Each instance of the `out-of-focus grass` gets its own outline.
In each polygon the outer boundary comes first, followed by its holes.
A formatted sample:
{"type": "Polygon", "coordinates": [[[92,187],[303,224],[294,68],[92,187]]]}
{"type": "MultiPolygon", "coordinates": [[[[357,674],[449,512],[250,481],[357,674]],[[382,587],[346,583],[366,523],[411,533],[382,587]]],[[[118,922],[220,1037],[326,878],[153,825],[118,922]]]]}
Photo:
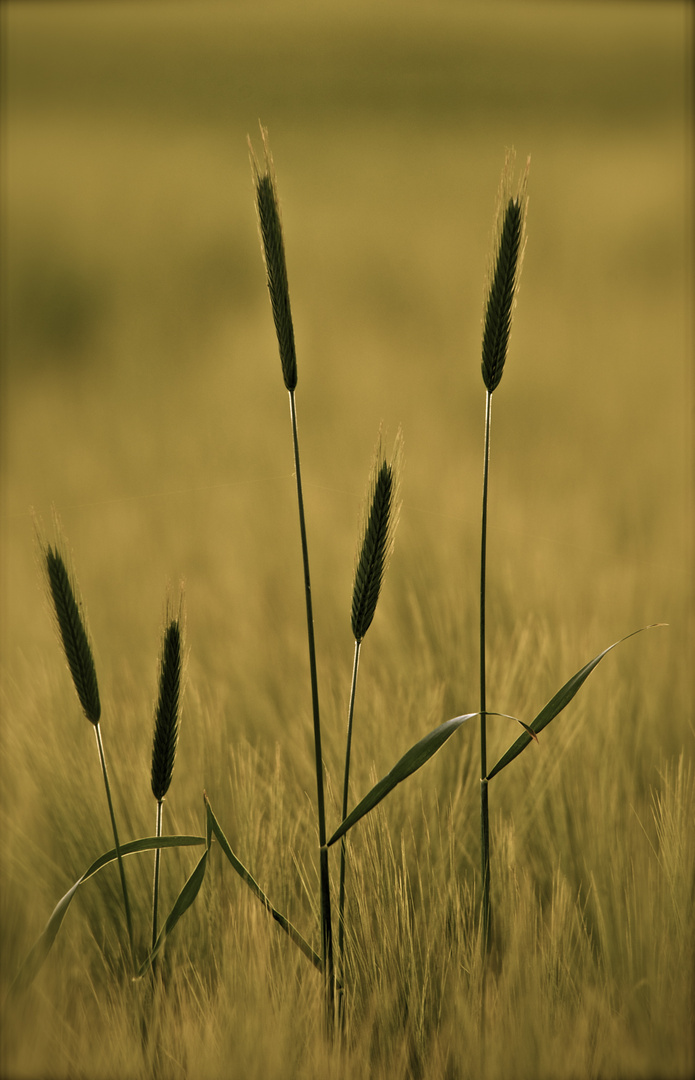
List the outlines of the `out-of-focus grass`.
{"type": "MultiPolygon", "coordinates": [[[[40,592],[29,506],[46,516],[55,502],[70,539],[96,645],[107,745],[127,837],[151,829],[147,773],[161,612],[166,579],[185,576],[191,661],[179,763],[168,806],[170,828],[199,829],[204,785],[248,866],[308,935],[313,923],[286,841],[312,876],[310,727],[300,570],[286,405],[258,246],[245,136],[267,123],[279,175],[298,350],[298,395],[328,773],[338,783],[352,648],[349,607],[358,510],[379,421],[405,432],[404,502],[397,548],[363,668],[353,765],[356,792],[429,726],[475,706],[477,542],[484,393],[479,372],[483,277],[504,147],[531,154],[529,237],[505,383],[494,403],[489,546],[490,706],[529,718],[572,671],[620,634],[656,618],[672,624],[612,654],[565,717],[492,787],[494,857],[510,958],[493,1021],[536,1076],[551,1069],[546,1019],[614,1072],[633,1069],[636,1048],[688,1060],[671,1009],[676,988],[688,986],[664,871],[686,829],[672,828],[665,858],[651,816],[652,789],[677,814],[692,806],[692,780],[674,796],[677,756],[692,762],[693,708],[687,693],[689,579],[685,4],[303,5],[277,4],[4,4],[2,513],[3,971],[8,979],[60,894],[109,841],[99,789],[86,774],[91,755],[40,592]],[[539,910],[557,920],[546,951],[523,935],[539,910]],[[542,1015],[510,1016],[511,1001],[555,1001],[542,1015]],[[551,739],[563,756],[547,787],[538,787],[551,739]],[[576,928],[582,910],[593,935],[593,954],[576,928]],[[645,936],[651,926],[672,977],[645,936]]],[[[460,916],[475,878],[474,756],[464,731],[408,791],[396,792],[370,843],[354,837],[355,873],[392,904],[406,887],[397,866],[403,828],[407,874],[422,877],[425,897],[413,916],[416,936],[460,916]]],[[[276,943],[261,947],[267,927],[222,871],[178,946],[213,984],[204,946],[225,925],[220,1012],[186,1011],[181,1046],[211,1076],[220,1058],[203,1048],[209,1025],[222,1055],[225,1008],[240,1022],[244,986],[261,1011],[241,1024],[247,1077],[267,1014],[265,964],[308,1025],[313,972],[294,988],[295,967],[276,943]]],[[[130,1004],[102,978],[117,946],[102,905],[118,912],[117,876],[87,891],[43,982],[44,1062],[56,1053],[55,1031],[67,1031],[57,1076],[77,1060],[99,1065],[86,1018],[111,1016],[124,1062],[132,1049],[130,1004]],[[55,1013],[65,977],[100,987],[55,1013]]],[[[435,1076],[469,1059],[453,1031],[476,1037],[460,982],[446,1012],[422,997],[421,1047],[435,1076]]],[[[374,1012],[372,1046],[396,1048],[402,1000],[385,1019],[374,1012]]],[[[277,1060],[265,1074],[280,1073],[296,1029],[276,998],[277,1060]]],[[[396,934],[384,965],[386,993],[395,992],[408,952],[396,934]]],[[[356,932],[375,949],[388,930],[366,909],[356,932]]],[[[12,1060],[31,1075],[28,1028],[19,1024],[12,1060]]],[[[166,854],[163,885],[173,891],[186,861],[166,854]]],[[[186,967],[180,999],[208,1001],[186,967]]],[[[146,911],[150,870],[130,870],[146,911]]],[[[457,941],[455,971],[473,962],[470,942],[457,941]]],[[[426,971],[412,960],[412,1008],[426,971]]],[[[314,1072],[321,1076],[324,1050],[311,1041],[314,1072]]],[[[493,726],[493,754],[511,735],[493,726]]],[[[680,851],[681,891],[691,863],[680,851]]],[[[356,973],[366,989],[376,972],[356,973]]]]}

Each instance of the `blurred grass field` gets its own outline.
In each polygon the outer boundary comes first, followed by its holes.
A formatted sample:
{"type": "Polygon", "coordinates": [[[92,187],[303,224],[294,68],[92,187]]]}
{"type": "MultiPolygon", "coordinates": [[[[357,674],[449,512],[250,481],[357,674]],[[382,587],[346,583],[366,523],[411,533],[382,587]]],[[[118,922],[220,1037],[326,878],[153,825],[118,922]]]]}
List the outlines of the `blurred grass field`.
{"type": "MultiPolygon", "coordinates": [[[[692,692],[692,348],[688,10],[686,3],[97,3],[5,3],[2,153],[2,994],[59,897],[110,840],[91,734],[75,703],[41,589],[31,509],[47,523],[55,505],[72,549],[94,639],[104,707],[103,727],[125,836],[148,835],[155,826],[148,774],[158,644],[166,583],[185,579],[190,657],[179,761],[167,806],[166,829],[200,830],[204,786],[240,855],[309,936],[316,932],[297,866],[315,893],[315,794],[301,571],[287,406],[259,251],[246,137],[268,126],[282,202],[299,363],[298,399],[327,769],[336,818],[352,651],[349,610],[358,516],[380,421],[392,436],[403,425],[406,461],[397,548],[363,659],[352,762],[356,795],[427,728],[477,706],[477,587],[484,397],[479,363],[483,286],[499,177],[507,146],[531,157],[528,241],[505,381],[494,397],[488,554],[489,706],[529,720],[566,678],[611,641],[648,622],[669,622],[608,657],[564,716],[492,786],[493,885],[507,957],[490,1011],[490,1076],[528,1075],[685,1076],[692,1072],[693,728],[692,692]]],[[[352,843],[361,894],[404,905],[407,947],[385,914],[360,910],[357,937],[381,954],[355,974],[365,1006],[355,1013],[352,1056],[336,1064],[312,1020],[319,990],[226,871],[215,871],[208,899],[178,929],[175,1004],[162,1003],[162,1023],[177,1026],[171,1076],[202,1076],[321,1075],[476,1075],[478,1034],[467,994],[476,977],[471,941],[446,929],[473,917],[477,867],[475,733],[464,731],[352,843]],[[238,1072],[219,1071],[233,1050],[238,1072]],[[274,1046],[258,1043],[272,1023],[274,1046]]],[[[118,942],[102,911],[119,906],[116,872],[77,903],[37,986],[4,1027],[3,1066],[8,1076],[140,1076],[133,1002],[116,978],[118,942]]],[[[145,932],[150,866],[129,867],[145,932]]],[[[162,869],[172,896],[187,863],[173,855],[162,869]]],[[[493,755],[517,734],[494,726],[493,755]]]]}

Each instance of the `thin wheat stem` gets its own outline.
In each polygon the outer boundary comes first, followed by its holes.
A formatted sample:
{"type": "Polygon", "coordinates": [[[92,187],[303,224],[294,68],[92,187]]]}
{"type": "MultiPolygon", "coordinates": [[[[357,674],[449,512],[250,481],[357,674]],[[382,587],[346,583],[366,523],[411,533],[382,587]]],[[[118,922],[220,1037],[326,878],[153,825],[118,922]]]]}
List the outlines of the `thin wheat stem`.
{"type": "Polygon", "coordinates": [[[294,389],[289,389],[289,395],[301,539],[304,577],[314,732],[320,855],[320,888],[322,939],[322,951],[329,1018],[333,1017],[334,1001],[334,965],[330,894],[330,886],[325,816],[323,765],[315,642],[308,550],[301,476],[296,405],[294,389]]]}
{"type": "Polygon", "coordinates": [[[489,272],[486,293],[481,370],[486,392],[486,406],[481,539],[480,616],[480,713],[481,786],[480,791],[482,901],[482,929],[484,950],[489,950],[491,942],[490,830],[489,825],[486,729],[486,567],[487,515],[492,394],[501,381],[506,361],[525,241],[526,186],[529,167],[529,159],[514,196],[511,192],[515,154],[507,153],[498,198],[495,246],[489,272]]]}
{"type": "Polygon", "coordinates": [[[135,954],[131,913],[128,891],[113,806],[109,780],[100,728],[98,721],[94,726],[108,804],[111,821],[124,900],[127,929],[129,939],[132,967],[136,970],[135,954]]]}
{"type": "Polygon", "coordinates": [[[483,940],[485,948],[489,948],[491,917],[489,830],[488,792],[486,754],[486,573],[487,517],[490,445],[491,405],[492,393],[487,390],[486,405],[484,460],[482,507],[481,549],[480,605],[480,740],[481,766],[480,799],[482,896],[482,918],[483,940]]]}
{"type": "MultiPolygon", "coordinates": [[[[361,641],[356,640],[349,702],[345,766],[342,809],[342,821],[348,816],[349,778],[353,721],[355,697],[361,646],[361,641]]],[[[339,895],[338,948],[338,972],[341,985],[344,985],[344,932],[345,892],[346,864],[346,837],[341,841],[341,853],[339,895]]]]}
{"type": "Polygon", "coordinates": [[[280,355],[283,379],[289,394],[304,574],[314,730],[320,853],[320,902],[322,937],[322,958],[325,982],[328,1029],[332,1030],[334,1015],[334,969],[328,852],[325,846],[326,834],[324,796],[323,762],[321,746],[320,718],[310,575],[300,465],[295,396],[298,375],[284,245],[277,189],[266,129],[260,126],[264,150],[264,166],[258,162],[249,139],[249,145],[262,250],[267,272],[267,282],[280,355]]]}
{"type": "MultiPolygon", "coordinates": [[[[152,950],[155,947],[158,933],[158,913],[160,869],[161,849],[156,847],[155,852],[153,887],[152,935],[152,950]]],[[[155,834],[158,839],[162,836],[163,799],[157,800],[156,825],[156,830],[155,834]]],[[[152,970],[154,970],[157,957],[152,962],[152,970]]]]}

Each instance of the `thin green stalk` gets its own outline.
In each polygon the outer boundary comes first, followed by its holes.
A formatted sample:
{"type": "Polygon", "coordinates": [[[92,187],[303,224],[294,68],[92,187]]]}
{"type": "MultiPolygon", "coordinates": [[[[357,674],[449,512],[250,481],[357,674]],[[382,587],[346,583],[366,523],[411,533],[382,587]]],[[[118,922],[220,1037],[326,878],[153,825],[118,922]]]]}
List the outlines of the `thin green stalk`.
{"type": "Polygon", "coordinates": [[[491,392],[487,390],[486,399],[485,440],[482,506],[480,604],[480,741],[481,767],[480,794],[482,905],[482,921],[483,941],[485,949],[489,949],[491,918],[489,826],[487,767],[486,760],[487,749],[486,744],[486,567],[487,515],[490,449],[491,392]]]}
{"type": "MultiPolygon", "coordinates": [[[[159,892],[160,865],[161,849],[156,847],[154,866],[153,893],[152,934],[152,950],[154,949],[157,941],[158,931],[158,914],[159,892]]],[[[156,829],[155,836],[159,839],[162,833],[163,799],[157,801],[156,824],[156,829]]],[[[153,970],[156,961],[153,959],[152,966],[153,970]]]]}
{"type": "Polygon", "coordinates": [[[492,922],[486,728],[486,567],[487,515],[490,445],[491,407],[492,394],[501,381],[506,361],[525,239],[526,188],[529,164],[528,160],[515,195],[511,195],[512,175],[515,157],[513,152],[507,154],[499,191],[495,231],[496,239],[487,282],[482,349],[481,373],[486,390],[486,407],[481,539],[480,616],[480,732],[481,765],[480,798],[482,899],[482,924],[483,946],[486,952],[490,948],[492,922]]]}
{"type": "MultiPolygon", "coordinates": [[[[348,714],[348,722],[342,809],[342,821],[347,817],[348,809],[350,760],[355,696],[361,646],[361,641],[355,640],[355,647],[348,714]]],[[[344,921],[345,899],[346,855],[346,837],[341,841],[341,853],[339,895],[338,950],[338,971],[340,983],[344,986],[344,921]]]]}
{"type": "Polygon", "coordinates": [[[99,723],[97,722],[94,726],[106,792],[114,839],[114,845],[116,849],[118,865],[124,900],[126,921],[129,940],[132,966],[134,971],[136,970],[135,954],[131,913],[126,880],[114,812],[103,745],[99,723]]]}
{"type": "MultiPolygon", "coordinates": [[[[129,898],[118,838],[100,728],[101,706],[95,664],[87,627],[86,616],[76,583],[69,572],[67,562],[57,541],[55,545],[47,544],[40,539],[43,560],[57,625],[65,655],[79,701],[85,716],[94,725],[112,826],[124,899],[126,919],[132,965],[135,971],[135,954],[129,898]]],[[[60,526],[56,515],[54,523],[56,534],[60,538],[60,526]]]]}
{"type": "Polygon", "coordinates": [[[303,561],[308,635],[314,731],[320,853],[320,902],[322,937],[322,954],[326,993],[327,1018],[329,1029],[333,1026],[335,989],[328,853],[325,847],[326,833],[324,797],[323,762],[321,746],[320,719],[310,576],[300,465],[295,396],[298,375],[284,245],[275,175],[266,130],[261,125],[261,133],[264,149],[264,166],[260,165],[248,140],[255,188],[261,244],[267,275],[267,282],[280,356],[283,379],[289,394],[303,561]]]}
{"type": "Polygon", "coordinates": [[[312,599],[300,463],[296,406],[294,389],[289,389],[289,394],[299,515],[304,577],[314,732],[320,855],[320,901],[322,936],[322,951],[329,1018],[333,1017],[334,1003],[334,966],[328,855],[326,844],[323,762],[321,743],[320,716],[312,599]]]}
{"type": "MultiPolygon", "coordinates": [[[[391,463],[387,462],[382,449],[382,436],[380,430],[363,513],[355,570],[351,610],[351,624],[355,645],[349,705],[343,792],[342,821],[348,817],[349,780],[354,710],[361,644],[373,620],[378,602],[384,577],[392,554],[400,507],[398,499],[402,453],[402,436],[399,428],[396,438],[391,463]]],[[[338,945],[341,994],[339,1000],[339,1019],[343,1020],[344,1010],[343,990],[345,983],[344,970],[345,890],[347,859],[346,840],[344,836],[341,845],[338,945]]]]}

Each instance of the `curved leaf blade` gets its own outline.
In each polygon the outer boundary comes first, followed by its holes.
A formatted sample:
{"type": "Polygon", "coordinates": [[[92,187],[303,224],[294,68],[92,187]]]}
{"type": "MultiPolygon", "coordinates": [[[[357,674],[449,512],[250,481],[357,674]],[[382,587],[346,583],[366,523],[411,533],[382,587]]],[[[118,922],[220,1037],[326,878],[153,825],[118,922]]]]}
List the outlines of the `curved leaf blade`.
{"type": "Polygon", "coordinates": [[[343,836],[363,817],[383,800],[396,786],[423,766],[459,728],[463,723],[479,714],[474,712],[450,719],[431,731],[410,748],[399,760],[389,773],[378,782],[344,820],[326,843],[328,848],[343,836]]]}
{"type": "MultiPolygon", "coordinates": [[[[20,992],[28,988],[43,964],[55,940],[70,905],[80,886],[82,885],[108,864],[117,860],[117,853],[115,848],[101,855],[84,873],[58,902],[41,934],[30,951],[20,969],[10,989],[10,994],[20,992]]],[[[159,848],[194,846],[206,843],[205,838],[191,835],[148,837],[120,845],[121,856],[125,856],[159,848]]]]}
{"type": "Polygon", "coordinates": [[[150,967],[155,957],[162,947],[166,938],[173,930],[179,920],[192,904],[197,896],[205,876],[208,855],[210,849],[208,845],[196,866],[184,885],[171,910],[152,950],[141,966],[133,981],[140,980],[150,967]]]}
{"type": "Polygon", "coordinates": [[[207,825],[208,835],[214,834],[220,844],[222,850],[234,869],[245,882],[273,918],[278,923],[300,950],[314,965],[320,971],[324,970],[321,958],[286,917],[276,909],[250,873],[234,853],[216,817],[206,794],[204,794],[205,803],[207,812],[207,825]]]}
{"type": "MultiPolygon", "coordinates": [[[[569,703],[598,664],[608,653],[628,639],[646,630],[667,625],[662,623],[655,623],[632,632],[606,648],[570,678],[544,707],[531,723],[530,729],[537,734],[551,722],[569,703]]],[[[512,745],[499,760],[488,774],[487,779],[491,779],[496,775],[521,753],[531,741],[531,736],[526,730],[512,745]]]]}

